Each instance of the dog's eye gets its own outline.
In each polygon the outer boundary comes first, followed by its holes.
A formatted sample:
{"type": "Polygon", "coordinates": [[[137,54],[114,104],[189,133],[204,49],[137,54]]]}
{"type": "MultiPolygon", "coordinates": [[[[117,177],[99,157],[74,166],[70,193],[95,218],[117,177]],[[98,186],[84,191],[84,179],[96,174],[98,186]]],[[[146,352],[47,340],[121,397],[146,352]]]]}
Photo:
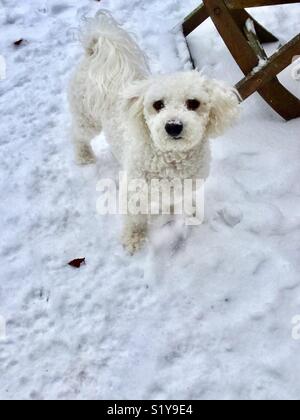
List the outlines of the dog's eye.
{"type": "Polygon", "coordinates": [[[161,99],[160,101],[156,101],[153,105],[154,109],[158,112],[165,108],[165,105],[163,101],[161,99]]]}
{"type": "Polygon", "coordinates": [[[186,102],[186,107],[187,105],[188,110],[195,111],[199,108],[201,104],[198,100],[194,99],[191,99],[186,102]]]}

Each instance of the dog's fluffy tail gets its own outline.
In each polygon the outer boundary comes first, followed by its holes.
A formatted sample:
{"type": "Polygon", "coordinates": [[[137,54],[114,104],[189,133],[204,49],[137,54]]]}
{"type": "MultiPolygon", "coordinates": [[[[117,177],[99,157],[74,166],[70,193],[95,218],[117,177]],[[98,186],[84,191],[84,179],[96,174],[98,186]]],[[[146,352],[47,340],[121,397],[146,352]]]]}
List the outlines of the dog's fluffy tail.
{"type": "Polygon", "coordinates": [[[87,24],[81,34],[81,40],[85,49],[89,62],[89,75],[93,81],[97,83],[97,87],[100,89],[103,98],[112,97],[116,94],[130,81],[144,78],[149,72],[145,57],[136,43],[127,32],[122,29],[109,13],[105,11],[100,11],[95,18],[87,20],[87,24]]]}

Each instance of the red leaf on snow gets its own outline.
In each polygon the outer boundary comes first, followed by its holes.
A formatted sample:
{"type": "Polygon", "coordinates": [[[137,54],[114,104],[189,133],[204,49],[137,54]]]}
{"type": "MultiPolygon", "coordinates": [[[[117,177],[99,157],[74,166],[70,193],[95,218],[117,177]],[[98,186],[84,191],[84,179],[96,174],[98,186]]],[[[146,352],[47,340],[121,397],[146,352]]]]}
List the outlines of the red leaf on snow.
{"type": "Polygon", "coordinates": [[[68,263],[68,265],[75,268],[79,268],[86,263],[86,259],[84,258],[80,258],[82,259],[76,259],[68,263]]]}

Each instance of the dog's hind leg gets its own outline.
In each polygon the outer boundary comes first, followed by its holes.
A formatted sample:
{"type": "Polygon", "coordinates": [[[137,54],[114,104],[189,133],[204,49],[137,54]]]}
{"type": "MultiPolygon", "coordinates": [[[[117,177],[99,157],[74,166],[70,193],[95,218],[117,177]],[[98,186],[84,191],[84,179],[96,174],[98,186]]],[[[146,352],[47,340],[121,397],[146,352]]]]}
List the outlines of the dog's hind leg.
{"type": "Polygon", "coordinates": [[[88,123],[83,119],[79,118],[74,121],[72,127],[72,136],[75,149],[76,162],[80,165],[85,165],[92,164],[96,163],[96,158],[91,146],[91,142],[101,131],[100,127],[96,128],[88,123]]]}
{"type": "Polygon", "coordinates": [[[133,215],[127,215],[125,219],[125,223],[122,238],[122,242],[125,249],[132,255],[141,250],[146,241],[147,233],[148,229],[147,216],[143,215],[131,216],[133,215]]]}

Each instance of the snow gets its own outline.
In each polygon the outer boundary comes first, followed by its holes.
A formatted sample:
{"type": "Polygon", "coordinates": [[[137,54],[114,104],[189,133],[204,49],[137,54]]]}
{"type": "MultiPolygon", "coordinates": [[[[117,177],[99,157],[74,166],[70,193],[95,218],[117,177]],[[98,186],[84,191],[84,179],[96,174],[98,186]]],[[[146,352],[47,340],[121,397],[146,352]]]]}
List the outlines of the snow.
{"type": "MultiPolygon", "coordinates": [[[[174,28],[199,2],[195,0],[151,0],[104,0],[100,2],[84,0],[33,0],[26,2],[2,0],[0,4],[0,52],[7,62],[7,79],[0,82],[0,170],[1,214],[0,349],[0,399],[7,399],[276,399],[298,399],[300,394],[299,335],[293,333],[293,324],[300,313],[300,213],[299,120],[284,123],[256,94],[243,105],[241,119],[232,130],[223,137],[212,142],[213,156],[212,172],[206,186],[206,216],[203,225],[185,230],[179,223],[156,229],[148,246],[141,254],[132,258],[125,254],[119,242],[122,221],[120,216],[100,217],[96,213],[97,181],[102,178],[118,178],[118,169],[102,135],[93,142],[99,158],[97,167],[80,168],[76,166],[68,136],[70,123],[66,98],[66,88],[71,72],[81,53],[75,32],[85,16],[91,16],[101,7],[109,10],[127,29],[136,34],[140,47],[147,52],[153,72],[170,72],[180,70],[186,63],[179,60],[174,28]],[[66,265],[71,259],[85,257],[87,264],[78,270],[66,265]],[[16,48],[12,43],[22,38],[28,42],[16,48]]],[[[208,21],[189,38],[191,51],[199,68],[206,74],[235,83],[243,76],[208,21]]],[[[299,5],[254,10],[254,15],[285,42],[297,33],[300,14],[299,5]]],[[[300,97],[300,82],[294,79],[291,66],[279,78],[300,97]]],[[[279,46],[268,47],[269,54],[279,46]]]]}

